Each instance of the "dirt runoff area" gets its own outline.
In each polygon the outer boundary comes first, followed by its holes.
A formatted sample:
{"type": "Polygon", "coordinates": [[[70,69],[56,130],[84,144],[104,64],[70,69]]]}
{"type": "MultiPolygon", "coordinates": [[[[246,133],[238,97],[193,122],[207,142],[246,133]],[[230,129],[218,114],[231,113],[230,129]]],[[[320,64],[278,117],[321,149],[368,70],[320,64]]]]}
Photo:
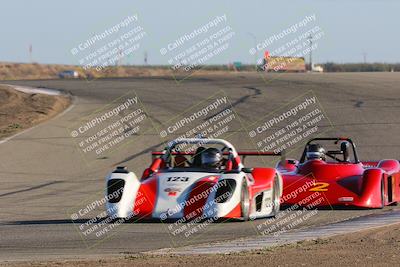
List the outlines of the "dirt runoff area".
{"type": "Polygon", "coordinates": [[[99,266],[189,266],[297,266],[399,266],[400,258],[400,223],[394,225],[362,231],[350,234],[336,236],[329,238],[298,242],[293,244],[280,246],[257,251],[227,254],[213,255],[198,255],[178,256],[170,255],[158,256],[138,254],[132,255],[123,255],[118,258],[114,258],[91,260],[73,260],[18,262],[2,262],[1,266],[80,266],[84,267],[99,266]]]}
{"type": "Polygon", "coordinates": [[[0,85],[0,140],[4,138],[12,135],[18,132],[33,126],[48,119],[53,117],[68,107],[71,101],[69,97],[63,96],[57,96],[41,94],[31,94],[17,91],[6,85],[0,85]]]}

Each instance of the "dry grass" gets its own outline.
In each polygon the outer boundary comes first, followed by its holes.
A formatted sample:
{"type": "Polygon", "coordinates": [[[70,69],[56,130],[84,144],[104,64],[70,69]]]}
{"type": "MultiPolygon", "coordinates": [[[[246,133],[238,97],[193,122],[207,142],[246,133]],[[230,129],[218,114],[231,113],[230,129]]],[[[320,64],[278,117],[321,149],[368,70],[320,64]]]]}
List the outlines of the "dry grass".
{"type": "MultiPolygon", "coordinates": [[[[74,70],[78,72],[81,78],[85,78],[89,79],[96,78],[121,77],[138,77],[161,76],[181,75],[185,76],[191,74],[187,72],[178,72],[172,71],[168,66],[129,66],[109,67],[101,71],[97,71],[94,69],[85,70],[79,66],[48,64],[41,64],[33,63],[29,64],[15,63],[0,63],[0,80],[16,80],[39,79],[54,79],[58,78],[58,73],[67,70],[74,70]]],[[[200,74],[201,73],[215,72],[214,68],[213,70],[196,70],[195,72],[200,74]]],[[[224,68],[219,71],[226,71],[224,68]]]]}
{"type": "Polygon", "coordinates": [[[13,90],[7,86],[1,85],[0,88],[0,139],[12,135],[19,131],[29,128],[54,116],[66,108],[70,103],[70,99],[63,96],[53,96],[41,94],[29,94],[13,90]]]}

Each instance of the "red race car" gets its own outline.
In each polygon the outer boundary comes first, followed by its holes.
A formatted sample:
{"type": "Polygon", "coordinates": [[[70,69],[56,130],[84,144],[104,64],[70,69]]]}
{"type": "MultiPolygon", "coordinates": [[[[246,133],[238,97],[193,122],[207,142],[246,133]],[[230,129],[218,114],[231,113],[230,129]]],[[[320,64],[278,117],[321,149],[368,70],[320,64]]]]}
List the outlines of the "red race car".
{"type": "Polygon", "coordinates": [[[218,139],[198,139],[178,139],[170,142],[164,151],[151,153],[154,158],[149,168],[145,170],[141,179],[137,178],[135,174],[123,167],[119,167],[107,176],[107,185],[106,194],[108,215],[113,218],[121,218],[128,219],[132,218],[159,219],[163,220],[172,219],[184,222],[200,219],[209,219],[216,220],[220,218],[245,220],[275,216],[279,209],[280,198],[282,194],[282,180],[280,175],[274,168],[245,168],[241,159],[247,156],[259,156],[258,152],[237,152],[234,146],[226,140],[218,139]]]}
{"type": "Polygon", "coordinates": [[[349,206],[361,208],[382,208],[387,205],[393,205],[400,201],[400,165],[398,160],[388,159],[377,161],[360,161],[357,154],[355,145],[351,139],[347,138],[316,138],[309,141],[306,145],[300,160],[284,159],[276,166],[283,178],[283,195],[281,199],[281,204],[286,205],[312,208],[317,207],[332,207],[349,206]]]}

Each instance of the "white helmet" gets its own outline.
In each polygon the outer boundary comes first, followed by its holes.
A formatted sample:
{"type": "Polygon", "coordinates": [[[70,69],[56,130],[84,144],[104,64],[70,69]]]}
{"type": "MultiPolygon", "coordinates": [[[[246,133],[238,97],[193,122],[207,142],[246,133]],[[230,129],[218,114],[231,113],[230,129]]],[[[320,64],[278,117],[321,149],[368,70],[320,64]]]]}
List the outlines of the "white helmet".
{"type": "Polygon", "coordinates": [[[308,144],[306,155],[307,160],[311,160],[316,159],[325,160],[325,150],[321,145],[317,144],[310,144],[309,146],[308,144]]]}

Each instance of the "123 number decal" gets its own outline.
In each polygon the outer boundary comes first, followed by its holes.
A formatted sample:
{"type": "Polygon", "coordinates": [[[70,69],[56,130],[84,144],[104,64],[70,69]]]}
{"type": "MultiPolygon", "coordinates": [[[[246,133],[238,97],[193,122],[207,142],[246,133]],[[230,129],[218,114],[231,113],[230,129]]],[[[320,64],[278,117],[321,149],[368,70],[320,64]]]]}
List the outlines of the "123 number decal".
{"type": "Polygon", "coordinates": [[[187,182],[189,181],[189,177],[180,177],[176,176],[178,177],[168,177],[167,180],[169,182],[187,182]]]}

